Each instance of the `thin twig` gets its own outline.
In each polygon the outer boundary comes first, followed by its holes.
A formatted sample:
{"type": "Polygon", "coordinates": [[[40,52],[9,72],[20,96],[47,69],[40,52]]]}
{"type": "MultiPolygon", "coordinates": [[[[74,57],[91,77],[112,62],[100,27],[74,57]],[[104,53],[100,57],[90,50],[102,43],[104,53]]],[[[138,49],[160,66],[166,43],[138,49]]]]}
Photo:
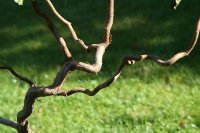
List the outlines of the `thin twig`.
{"type": "Polygon", "coordinates": [[[84,42],[83,40],[79,39],[73,27],[72,26],[71,22],[70,22],[63,17],[59,14],[50,0],[46,0],[46,1],[48,5],[55,15],[59,19],[66,25],[70,32],[74,40],[80,44],[83,48],[87,50],[88,48],[88,47],[84,42]]]}
{"type": "MultiPolygon", "coordinates": [[[[110,32],[113,24],[114,16],[114,0],[108,0],[108,14],[107,21],[104,32],[104,37],[103,42],[105,47],[107,47],[111,42],[111,34],[110,32]]],[[[84,49],[89,50],[87,49],[91,49],[93,48],[88,48],[91,46],[87,46],[84,42],[83,40],[79,39],[73,27],[72,26],[71,22],[70,22],[67,20],[62,16],[61,16],[55,8],[51,1],[50,0],[46,0],[46,1],[50,8],[53,12],[56,17],[62,22],[66,25],[70,32],[73,38],[76,42],[80,42],[79,43],[84,49]]]]}
{"type": "Polygon", "coordinates": [[[72,56],[63,37],[61,35],[56,27],[53,23],[48,15],[49,14],[44,13],[42,10],[39,6],[37,2],[37,0],[31,0],[31,1],[33,8],[37,14],[41,17],[43,17],[46,21],[47,24],[49,28],[52,32],[57,41],[58,41],[59,45],[61,48],[64,54],[67,59],[71,59],[72,57],[72,56]]]}
{"type": "Polygon", "coordinates": [[[17,78],[29,84],[31,87],[35,85],[34,84],[33,81],[32,81],[26,77],[19,74],[11,67],[6,65],[4,66],[0,66],[0,71],[1,69],[4,70],[2,69],[9,70],[10,71],[12,75],[13,75],[17,78]]]}

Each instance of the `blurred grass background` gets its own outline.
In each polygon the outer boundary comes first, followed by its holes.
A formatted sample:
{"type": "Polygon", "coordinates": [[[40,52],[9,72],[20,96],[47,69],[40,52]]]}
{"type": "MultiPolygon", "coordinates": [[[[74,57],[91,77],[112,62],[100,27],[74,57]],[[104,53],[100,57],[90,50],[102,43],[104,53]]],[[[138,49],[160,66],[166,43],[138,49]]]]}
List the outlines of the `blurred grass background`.
{"type": "MultiPolygon", "coordinates": [[[[118,81],[117,81],[94,97],[89,97],[81,94],[77,94],[67,98],[59,97],[40,98],[41,102],[36,102],[34,111],[29,120],[32,129],[37,133],[61,133],[65,132],[78,133],[140,133],[144,132],[149,133],[172,133],[176,132],[187,133],[196,133],[200,132],[200,69],[199,64],[200,60],[199,55],[200,48],[199,43],[189,56],[181,60],[171,67],[165,68],[161,67],[156,64],[149,61],[141,62],[126,68],[118,81]]],[[[170,10],[170,1],[144,1],[136,0],[134,1],[126,0],[115,2],[115,19],[112,31],[113,37],[112,43],[107,50],[104,59],[104,64],[101,72],[96,75],[79,72],[74,72],[66,82],[63,88],[68,89],[75,87],[86,87],[91,89],[108,78],[115,70],[121,61],[123,55],[134,55],[148,53],[158,55],[163,59],[167,59],[175,53],[184,49],[191,40],[196,22],[199,16],[200,8],[199,0],[183,1],[180,6],[175,12],[170,10]]],[[[8,64],[14,67],[19,73],[23,74],[32,79],[37,85],[49,85],[53,80],[59,68],[63,61],[63,57],[51,33],[44,23],[44,20],[35,15],[29,2],[25,0],[24,6],[18,6],[11,0],[5,2],[1,2],[0,15],[0,64],[8,64]]],[[[79,37],[84,40],[87,44],[100,42],[102,38],[103,28],[106,22],[107,12],[106,0],[97,1],[91,0],[79,1],[69,0],[58,1],[52,1],[62,15],[71,21],[79,37]]],[[[27,85],[19,81],[6,71],[0,71],[0,116],[15,120],[17,112],[22,109],[24,96],[28,88],[27,85]]],[[[66,27],[61,23],[52,15],[53,19],[65,38],[75,59],[91,62],[95,53],[85,53],[78,45],[74,43],[66,27]]],[[[15,131],[0,124],[0,131],[4,133],[16,132],[15,131]]],[[[49,11],[42,0],[40,3],[45,10],[49,11]]]]}

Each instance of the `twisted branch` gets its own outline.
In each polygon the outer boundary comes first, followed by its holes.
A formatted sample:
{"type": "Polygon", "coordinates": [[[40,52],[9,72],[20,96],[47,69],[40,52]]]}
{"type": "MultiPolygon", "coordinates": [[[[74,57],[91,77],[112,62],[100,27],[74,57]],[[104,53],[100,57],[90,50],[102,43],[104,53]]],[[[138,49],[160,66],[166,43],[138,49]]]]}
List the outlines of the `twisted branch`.
{"type": "Polygon", "coordinates": [[[24,101],[24,105],[22,110],[18,113],[17,117],[17,121],[19,125],[23,127],[25,125],[26,125],[28,117],[32,114],[33,109],[34,105],[36,99],[40,97],[55,96],[66,96],[65,90],[64,92],[60,87],[53,88],[43,87],[32,87],[27,91],[24,101]]]}
{"type": "Polygon", "coordinates": [[[107,87],[117,79],[120,75],[124,67],[127,65],[135,64],[136,62],[146,60],[151,60],[162,66],[168,66],[173,64],[180,59],[186,56],[188,56],[191,51],[192,51],[196,44],[199,36],[200,28],[200,17],[197,22],[196,29],[194,33],[194,36],[190,44],[187,49],[182,52],[179,52],[173,56],[168,60],[165,61],[160,59],[159,57],[153,55],[143,54],[145,55],[133,56],[128,56],[124,57],[122,63],[113,75],[107,80],[93,89],[92,91],[88,89],[84,88],[75,88],[70,90],[66,92],[67,97],[68,96],[72,95],[76,93],[83,93],[87,95],[92,96],[96,95],[100,90],[107,87]]]}

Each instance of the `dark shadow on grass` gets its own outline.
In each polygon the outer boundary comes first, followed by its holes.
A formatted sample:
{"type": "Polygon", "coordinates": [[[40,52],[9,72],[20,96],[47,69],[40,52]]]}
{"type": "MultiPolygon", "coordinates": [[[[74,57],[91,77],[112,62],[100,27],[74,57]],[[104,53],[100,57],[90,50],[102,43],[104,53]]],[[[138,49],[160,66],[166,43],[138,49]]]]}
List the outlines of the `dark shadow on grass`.
{"type": "MultiPolygon", "coordinates": [[[[169,58],[175,53],[185,48],[190,41],[193,33],[195,22],[199,16],[200,9],[198,5],[199,1],[195,0],[191,2],[185,1],[176,12],[170,11],[169,5],[169,1],[161,2],[159,0],[153,1],[133,1],[125,0],[123,1],[116,1],[116,6],[115,23],[113,29],[113,41],[106,54],[105,53],[103,72],[108,71],[107,76],[111,74],[111,73],[121,61],[123,55],[128,55],[130,54],[135,55],[147,53],[158,55],[165,59],[169,58]]],[[[12,4],[14,3],[10,1],[1,4],[1,16],[0,49],[5,52],[0,53],[0,64],[10,64],[20,68],[23,63],[23,66],[32,67],[35,63],[38,67],[35,71],[39,73],[48,69],[52,69],[60,64],[64,59],[53,37],[45,25],[44,21],[34,14],[28,2],[22,7],[12,4]],[[34,43],[37,43],[38,47],[34,48],[34,43]]],[[[99,1],[87,0],[83,2],[78,2],[71,0],[67,1],[62,1],[59,3],[54,2],[56,7],[60,7],[59,11],[72,22],[79,36],[87,43],[92,43],[100,42],[102,37],[103,28],[106,16],[105,5],[107,1],[99,1]]],[[[83,50],[74,44],[73,40],[70,37],[66,28],[53,17],[57,25],[64,35],[75,58],[91,62],[93,58],[92,54],[87,55],[87,53],[82,54],[83,50]]],[[[191,72],[200,74],[199,62],[200,60],[198,53],[200,48],[199,44],[194,50],[190,56],[180,61],[178,64],[185,67],[191,71],[191,72]]]]}

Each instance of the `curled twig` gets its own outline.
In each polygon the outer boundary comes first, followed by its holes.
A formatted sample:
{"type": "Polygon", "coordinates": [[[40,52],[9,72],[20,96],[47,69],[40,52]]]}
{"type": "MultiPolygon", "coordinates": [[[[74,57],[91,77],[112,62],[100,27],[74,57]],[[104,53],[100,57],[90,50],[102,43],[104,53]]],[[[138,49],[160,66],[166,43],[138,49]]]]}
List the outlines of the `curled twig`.
{"type": "Polygon", "coordinates": [[[4,66],[0,66],[0,69],[3,69],[1,70],[5,69],[10,71],[12,75],[13,75],[17,78],[29,84],[31,87],[35,85],[34,84],[33,81],[32,81],[24,76],[21,75],[16,72],[12,67],[5,65],[4,66]]]}

